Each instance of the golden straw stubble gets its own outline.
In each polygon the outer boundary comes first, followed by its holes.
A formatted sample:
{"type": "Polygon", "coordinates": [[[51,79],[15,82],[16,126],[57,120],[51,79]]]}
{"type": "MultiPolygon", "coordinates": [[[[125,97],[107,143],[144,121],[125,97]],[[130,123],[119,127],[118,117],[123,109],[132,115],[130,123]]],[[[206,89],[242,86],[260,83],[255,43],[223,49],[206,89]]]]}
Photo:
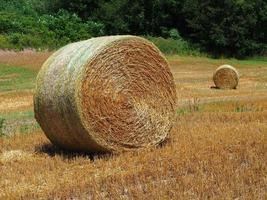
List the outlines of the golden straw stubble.
{"type": "Polygon", "coordinates": [[[154,146],[164,141],[172,126],[175,116],[176,94],[176,87],[168,63],[162,54],[153,44],[142,38],[133,36],[109,36],[96,38],[67,45],[56,52],[45,62],[37,77],[36,93],[34,99],[35,117],[46,135],[51,142],[65,149],[92,152],[117,152],[154,146]]]}
{"type": "Polygon", "coordinates": [[[233,67],[229,65],[222,65],[216,70],[213,76],[213,80],[215,84],[216,87],[220,89],[236,89],[237,86],[239,81],[239,75],[236,69],[233,67]]]}

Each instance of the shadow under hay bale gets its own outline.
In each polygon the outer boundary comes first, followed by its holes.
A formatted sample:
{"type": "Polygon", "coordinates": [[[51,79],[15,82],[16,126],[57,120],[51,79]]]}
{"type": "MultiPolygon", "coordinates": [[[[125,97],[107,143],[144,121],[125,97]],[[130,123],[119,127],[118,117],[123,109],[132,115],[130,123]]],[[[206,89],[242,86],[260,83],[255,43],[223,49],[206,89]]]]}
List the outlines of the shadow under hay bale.
{"type": "Polygon", "coordinates": [[[52,143],[65,149],[90,152],[117,152],[150,147],[162,143],[170,131],[175,117],[176,95],[175,83],[167,61],[159,50],[153,44],[142,38],[133,36],[110,36],[96,38],[67,45],[56,52],[47,60],[38,74],[36,92],[34,100],[35,117],[43,130],[52,143]]]}
{"type": "Polygon", "coordinates": [[[112,154],[108,153],[100,153],[102,152],[94,153],[90,153],[82,151],[72,151],[65,149],[63,149],[50,143],[46,143],[35,147],[35,153],[42,153],[46,154],[51,157],[58,156],[62,157],[64,159],[72,159],[77,157],[77,156],[81,157],[85,157],[93,161],[97,159],[105,158],[103,159],[105,159],[112,156],[112,154]]]}
{"type": "Polygon", "coordinates": [[[212,87],[212,89],[236,89],[238,85],[239,79],[239,75],[236,69],[233,67],[229,65],[222,65],[216,70],[213,76],[213,80],[215,84],[215,87],[212,87]]]}

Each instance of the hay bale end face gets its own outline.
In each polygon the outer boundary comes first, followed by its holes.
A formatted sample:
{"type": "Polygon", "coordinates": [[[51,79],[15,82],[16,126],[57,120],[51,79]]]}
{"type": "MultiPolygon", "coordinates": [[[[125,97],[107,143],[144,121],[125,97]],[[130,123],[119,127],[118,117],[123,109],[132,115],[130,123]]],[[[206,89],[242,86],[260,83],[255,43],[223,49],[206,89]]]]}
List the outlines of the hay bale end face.
{"type": "Polygon", "coordinates": [[[220,89],[236,89],[237,86],[239,81],[239,75],[236,69],[233,67],[229,65],[222,65],[216,70],[213,76],[213,79],[216,87],[220,89]]]}
{"type": "Polygon", "coordinates": [[[174,81],[167,62],[165,58],[153,44],[142,38],[133,36],[108,36],[96,38],[67,45],[56,52],[44,63],[37,77],[37,83],[34,101],[35,118],[51,142],[65,149],[92,152],[116,152],[153,146],[162,142],[170,131],[175,117],[176,93],[174,81]]]}

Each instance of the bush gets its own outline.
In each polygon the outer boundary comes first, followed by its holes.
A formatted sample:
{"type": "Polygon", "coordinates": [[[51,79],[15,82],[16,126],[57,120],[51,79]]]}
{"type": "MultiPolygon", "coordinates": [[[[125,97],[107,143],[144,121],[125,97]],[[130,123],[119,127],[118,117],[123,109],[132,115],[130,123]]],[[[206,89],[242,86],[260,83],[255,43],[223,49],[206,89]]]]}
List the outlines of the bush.
{"type": "Polygon", "coordinates": [[[97,36],[104,35],[104,25],[90,20],[90,21],[83,22],[76,14],[72,14],[64,10],[60,10],[57,14],[53,15],[43,15],[38,17],[36,16],[21,15],[17,13],[1,12],[0,23],[0,48],[7,49],[14,48],[18,50],[25,48],[48,49],[54,49],[62,46],[68,43],[91,38],[93,36],[97,36]]]}
{"type": "Polygon", "coordinates": [[[9,38],[5,35],[0,35],[0,49],[11,49],[15,48],[10,42],[8,39],[9,38]]]}
{"type": "Polygon", "coordinates": [[[175,40],[181,40],[182,42],[183,39],[180,35],[177,29],[171,29],[169,32],[169,37],[175,40]]]}
{"type": "Polygon", "coordinates": [[[173,55],[173,54],[184,55],[192,55],[196,56],[201,55],[201,53],[198,48],[194,47],[188,42],[180,38],[179,40],[170,38],[166,39],[159,37],[148,37],[150,36],[146,37],[146,38],[155,44],[164,54],[168,54],[173,55]]]}

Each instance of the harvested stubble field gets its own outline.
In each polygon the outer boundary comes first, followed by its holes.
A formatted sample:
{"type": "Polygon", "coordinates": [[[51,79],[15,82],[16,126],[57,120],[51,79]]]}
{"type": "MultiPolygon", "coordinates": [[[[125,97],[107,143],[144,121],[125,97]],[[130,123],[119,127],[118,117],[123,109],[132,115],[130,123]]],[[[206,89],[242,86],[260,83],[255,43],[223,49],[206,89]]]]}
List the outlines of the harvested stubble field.
{"type": "Polygon", "coordinates": [[[211,60],[213,59],[172,56],[168,58],[177,85],[178,103],[176,124],[166,142],[159,147],[141,152],[126,153],[119,155],[92,155],[67,152],[52,146],[39,128],[34,124],[32,103],[33,87],[37,69],[43,61],[43,55],[32,52],[32,56],[36,58],[35,63],[30,62],[20,54],[18,59],[13,59],[14,55],[12,51],[12,63],[0,57],[0,70],[5,70],[5,74],[0,73],[0,134],[4,135],[0,140],[0,199],[166,199],[267,199],[267,62],[261,61],[211,60]],[[213,72],[220,64],[228,63],[236,67],[241,76],[240,82],[237,90],[221,90],[211,89],[213,72]],[[33,130],[31,126],[36,126],[33,130]]]}

